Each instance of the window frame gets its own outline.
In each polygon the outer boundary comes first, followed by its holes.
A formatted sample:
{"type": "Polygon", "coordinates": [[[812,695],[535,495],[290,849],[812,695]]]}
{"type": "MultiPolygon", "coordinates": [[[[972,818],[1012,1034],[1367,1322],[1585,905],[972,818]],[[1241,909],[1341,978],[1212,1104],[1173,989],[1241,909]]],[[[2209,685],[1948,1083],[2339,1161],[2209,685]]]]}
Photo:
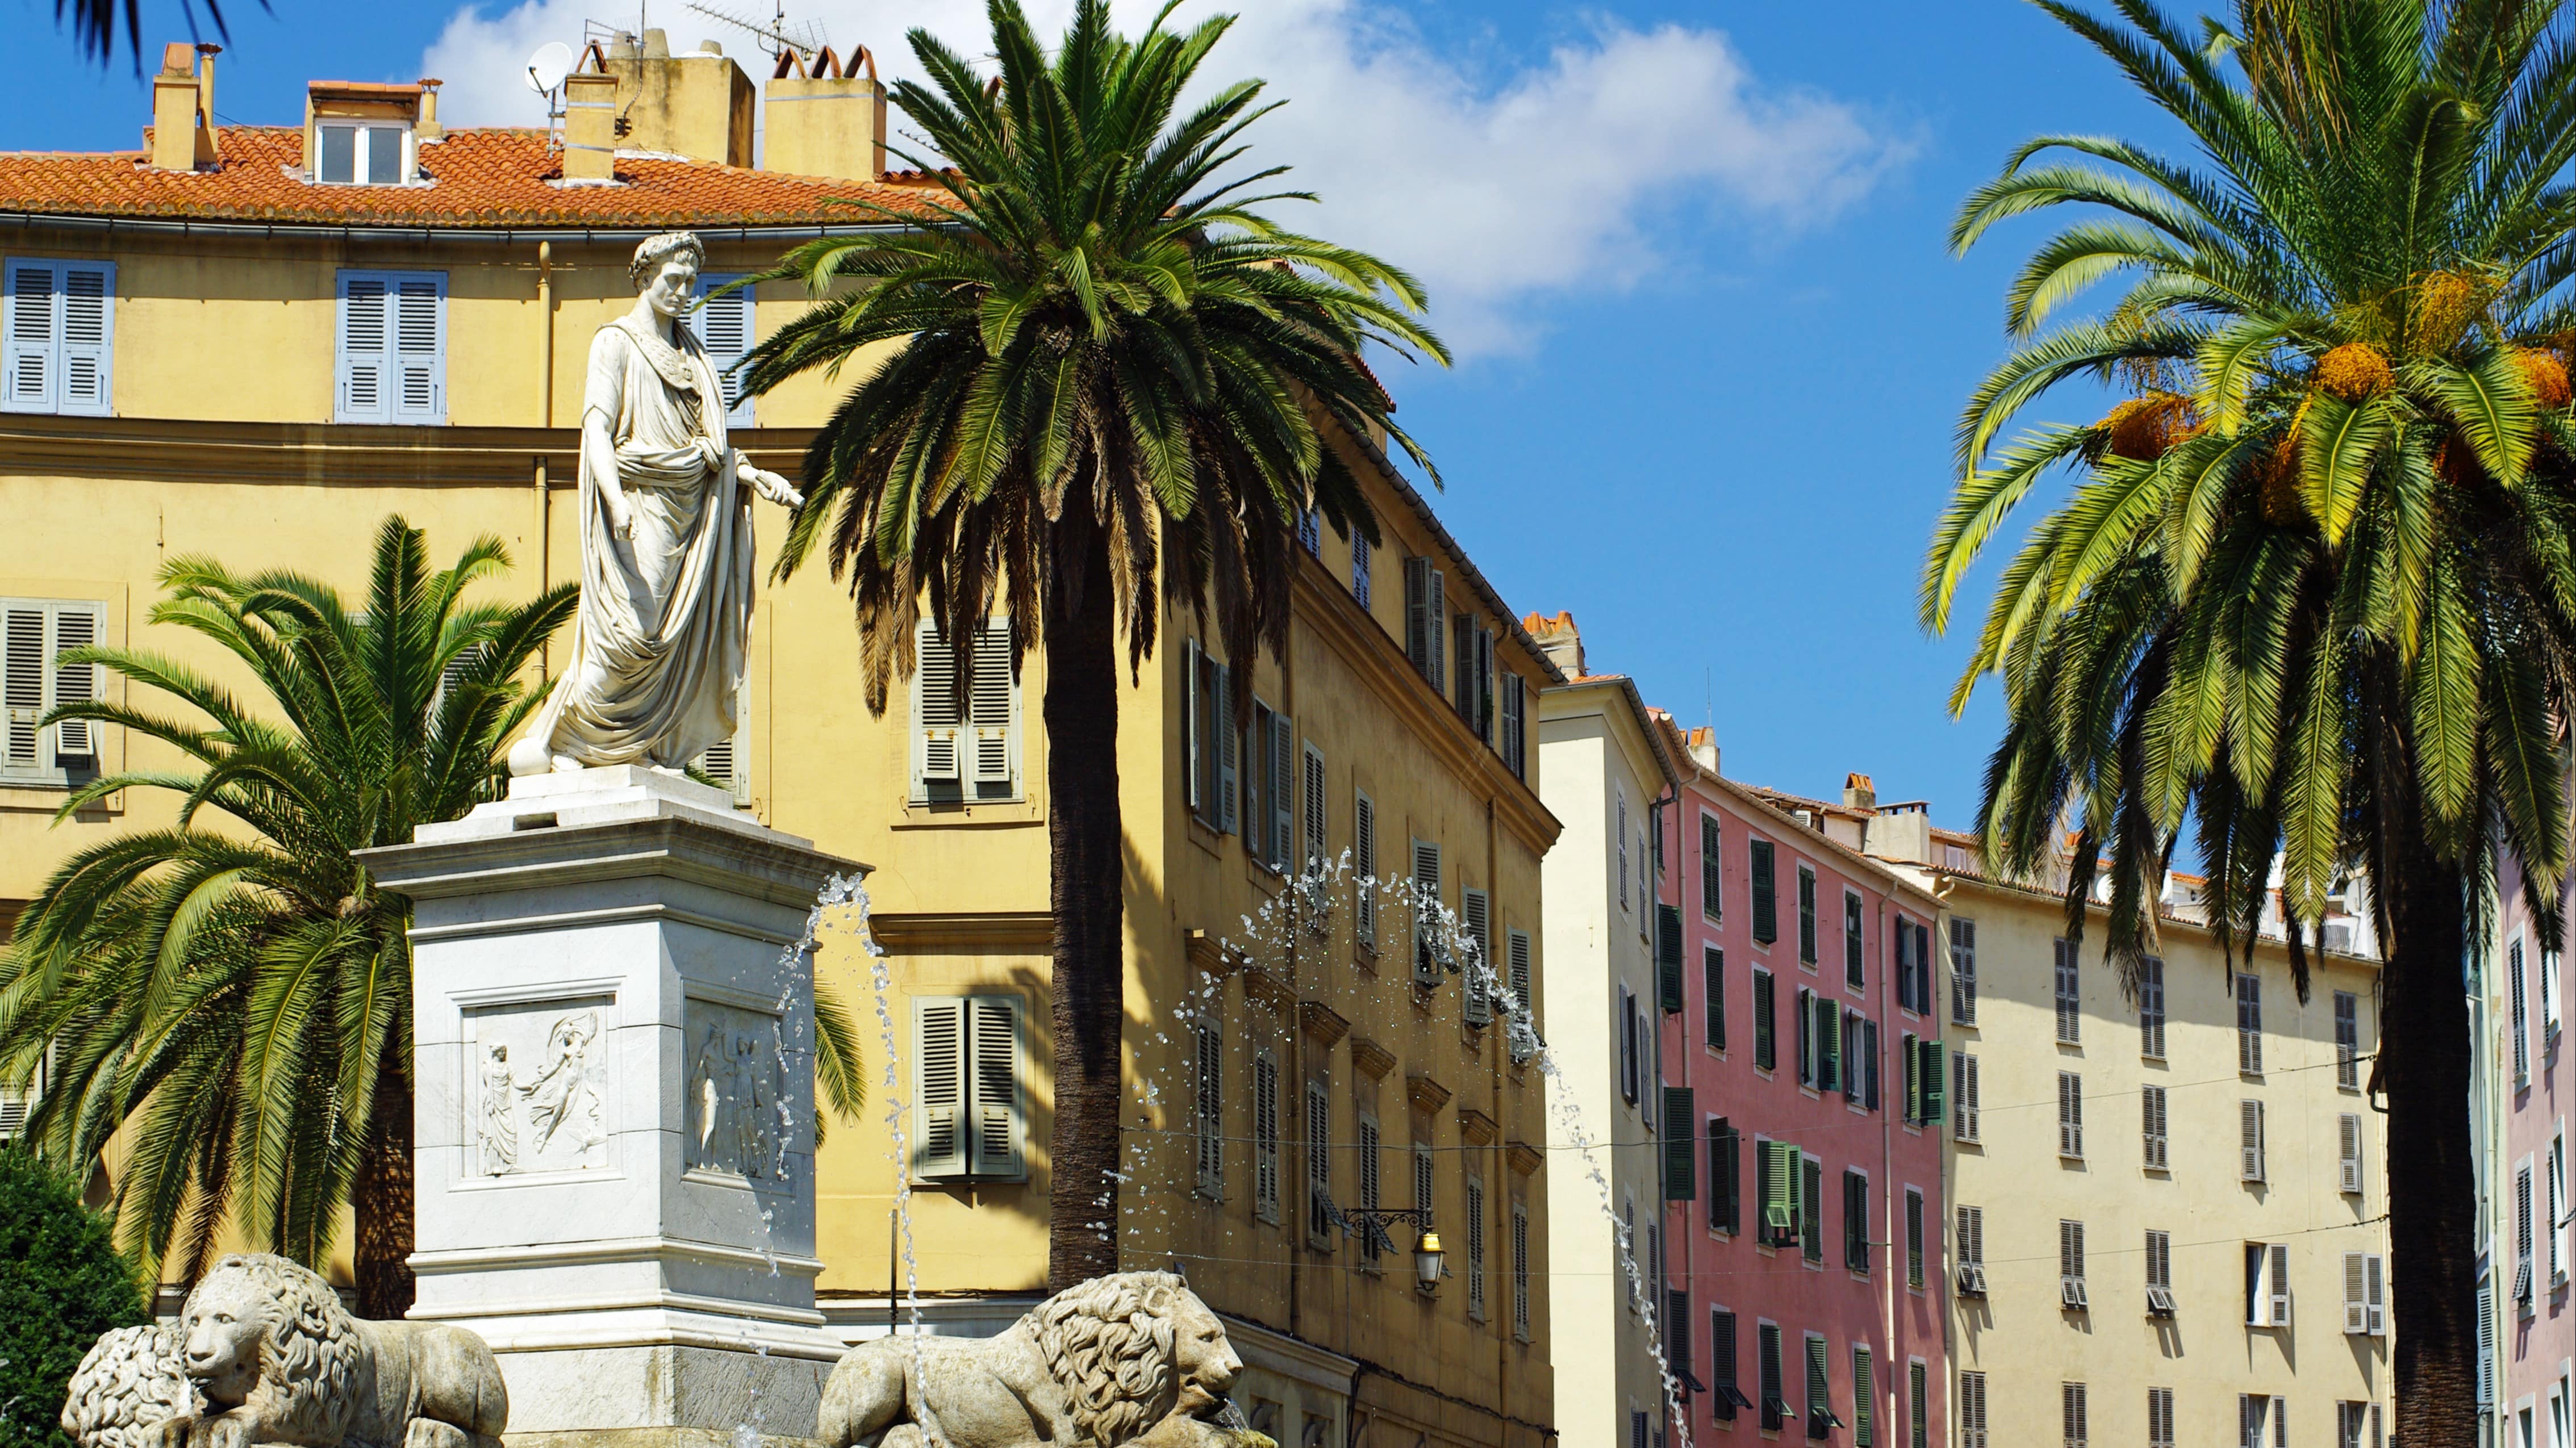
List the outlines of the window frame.
{"type": "Polygon", "coordinates": [[[117,302],[117,263],[111,260],[69,257],[11,255],[0,268],[0,368],[8,384],[0,389],[0,412],[41,415],[114,416],[114,362],[117,302]],[[99,339],[94,345],[71,339],[74,272],[99,274],[99,339]],[[47,277],[45,339],[21,338],[21,276],[41,272],[47,277]],[[95,361],[95,400],[71,400],[70,373],[75,354],[91,354],[95,361]],[[32,396],[17,387],[24,359],[31,349],[37,353],[44,385],[32,396]]]}

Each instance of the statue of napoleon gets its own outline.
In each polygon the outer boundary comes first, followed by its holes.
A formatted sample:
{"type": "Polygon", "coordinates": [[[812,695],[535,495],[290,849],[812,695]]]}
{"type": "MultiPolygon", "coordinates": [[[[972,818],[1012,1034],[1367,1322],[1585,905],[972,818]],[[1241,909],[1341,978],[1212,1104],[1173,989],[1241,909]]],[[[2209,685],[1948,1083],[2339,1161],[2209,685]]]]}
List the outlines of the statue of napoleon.
{"type": "Polygon", "coordinates": [[[794,507],[804,498],[785,478],[756,467],[728,443],[723,385],[716,364],[686,323],[705,251],[695,234],[674,231],[647,239],[635,251],[629,273],[641,295],[631,313],[598,330],[591,346],[582,419],[578,508],[582,570],[572,660],[508,760],[514,776],[636,763],[675,772],[735,731],[737,694],[745,669],[756,578],[750,494],[794,507]]]}

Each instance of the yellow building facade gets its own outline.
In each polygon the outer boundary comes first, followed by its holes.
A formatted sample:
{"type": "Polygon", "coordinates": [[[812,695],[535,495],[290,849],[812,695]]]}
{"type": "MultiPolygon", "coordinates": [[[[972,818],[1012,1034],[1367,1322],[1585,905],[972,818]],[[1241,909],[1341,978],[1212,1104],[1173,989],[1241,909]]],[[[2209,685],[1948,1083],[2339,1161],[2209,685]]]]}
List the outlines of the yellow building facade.
{"type": "MultiPolygon", "coordinates": [[[[584,176],[583,135],[440,128],[434,87],[316,86],[302,126],[215,127],[209,61],[175,46],[156,82],[156,123],[140,154],[0,157],[0,255],[7,269],[0,486],[12,503],[0,588],[12,644],[0,789],[0,925],[83,843],[171,822],[172,800],[134,793],[55,825],[66,786],[95,771],[180,765],[152,741],[34,729],[35,713],[112,677],[56,667],[54,653],[84,638],[164,650],[224,677],[240,677],[184,633],[148,626],[157,569],[183,554],[302,569],[354,591],[377,523],[393,512],[428,530],[434,558],[490,533],[510,548],[513,592],[576,577],[576,426],[589,337],[633,304],[626,259],[644,235],[686,226],[706,239],[711,281],[761,268],[799,239],[863,225],[834,196],[913,204],[924,178],[882,175],[882,98],[864,74],[770,80],[765,144],[808,173],[740,165],[741,70],[709,48],[677,56],[652,35],[587,64],[620,121],[603,178],[584,176]]],[[[1225,659],[1186,608],[1166,614],[1157,653],[1121,696],[1121,786],[1127,824],[1128,1130],[1117,1237],[1124,1265],[1180,1268],[1229,1322],[1248,1363],[1242,1405],[1285,1444],[1338,1444],[1366,1424],[1407,1444],[1535,1444],[1551,1432],[1542,1083],[1507,1047],[1490,1001],[1445,967],[1467,948],[1536,987],[1541,860],[1559,828],[1536,794],[1536,691],[1562,680],[1372,439],[1339,439],[1383,529],[1374,549],[1324,527],[1310,534],[1285,658],[1225,659]],[[1429,1207],[1448,1265],[1432,1291],[1415,1282],[1412,1228],[1360,1232],[1344,1209],[1429,1207]],[[1412,907],[1354,878],[1404,879],[1441,906],[1438,950],[1419,954],[1412,907]],[[1236,667],[1251,674],[1248,715],[1234,709],[1236,667]]],[[[861,1121],[835,1121],[817,1165],[824,1310],[853,1339],[917,1312],[935,1332],[997,1329],[1041,1295],[1046,1265],[1050,938],[1042,666],[989,671],[962,713],[939,688],[900,690],[883,720],[865,711],[849,599],[818,565],[759,600],[740,734],[708,764],[764,822],[870,864],[871,930],[888,975],[882,996],[854,919],[833,926],[817,967],[861,1027],[872,1096],[861,1121]]],[[[807,377],[734,409],[736,443],[790,477],[838,385],[807,377]]],[[[722,359],[786,322],[802,298],[767,287],[753,301],[712,303],[694,324],[722,359]]],[[[786,521],[764,503],[756,521],[766,556],[786,521]]]]}

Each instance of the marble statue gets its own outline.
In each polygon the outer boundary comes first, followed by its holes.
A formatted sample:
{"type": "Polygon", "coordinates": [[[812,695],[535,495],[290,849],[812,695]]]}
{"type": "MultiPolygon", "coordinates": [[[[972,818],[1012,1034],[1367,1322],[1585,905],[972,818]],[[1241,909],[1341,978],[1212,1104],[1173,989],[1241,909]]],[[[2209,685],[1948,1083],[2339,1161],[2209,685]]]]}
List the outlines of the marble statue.
{"type": "Polygon", "coordinates": [[[83,1448],[248,1448],[275,1443],[320,1448],[498,1448],[508,1419],[507,1391],[499,1367],[482,1339],[467,1330],[435,1323],[357,1321],[322,1277],[285,1259],[265,1254],[225,1256],[190,1294],[176,1325],[117,1330],[100,1338],[71,1380],[61,1426],[83,1448]]]}
{"type": "Polygon", "coordinates": [[[993,1338],[891,1337],[863,1342],[841,1358],[825,1388],[816,1432],[826,1448],[1021,1448],[1078,1444],[1112,1448],[1277,1448],[1269,1437],[1248,1428],[1227,1397],[1243,1369],[1216,1315],[1174,1273],[1130,1272],[1096,1278],[1049,1298],[993,1338]]]}
{"type": "Polygon", "coordinates": [[[578,506],[581,576],[571,661],[508,759],[514,776],[637,763],[676,772],[734,732],[737,694],[744,674],[756,579],[750,492],[794,508],[803,497],[785,478],[754,466],[728,443],[722,380],[709,353],[685,323],[705,250],[693,233],[675,232],[652,237],[637,247],[629,272],[640,293],[633,311],[597,331],[590,351],[581,430],[578,506]]]}

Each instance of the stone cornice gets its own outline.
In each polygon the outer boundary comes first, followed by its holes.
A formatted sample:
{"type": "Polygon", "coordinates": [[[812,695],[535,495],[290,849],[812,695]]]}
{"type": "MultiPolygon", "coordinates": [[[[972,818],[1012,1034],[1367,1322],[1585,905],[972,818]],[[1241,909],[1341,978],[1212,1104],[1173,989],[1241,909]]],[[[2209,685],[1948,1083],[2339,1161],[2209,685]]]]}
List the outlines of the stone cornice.
{"type": "Polygon", "coordinates": [[[1369,1037],[1355,1035],[1351,1041],[1353,1060],[1358,1069],[1372,1080],[1383,1080],[1393,1068],[1397,1059],[1393,1052],[1369,1037]]]}
{"type": "Polygon", "coordinates": [[[1350,1022],[1320,1000],[1305,1000],[1299,1004],[1299,1019],[1304,1030],[1328,1048],[1339,1043],[1349,1032],[1350,1022]]]}
{"type": "Polygon", "coordinates": [[[1461,1132],[1468,1144],[1480,1146],[1491,1144],[1499,1134],[1499,1126],[1493,1117],[1475,1108],[1463,1106],[1458,1114],[1461,1132]]]}
{"type": "Polygon", "coordinates": [[[1507,1144],[1506,1161],[1516,1175],[1526,1178],[1535,1175],[1544,1162],[1543,1153],[1537,1148],[1524,1141],[1514,1140],[1507,1144]]]}
{"type": "Polygon", "coordinates": [[[506,835],[375,848],[355,852],[382,886],[418,900],[651,876],[665,876],[721,885],[736,894],[776,905],[811,905],[824,880],[857,867],[782,836],[708,824],[680,816],[531,830],[506,835]]]}
{"type": "MultiPolygon", "coordinates": [[[[547,459],[554,487],[570,489],[577,480],[579,428],[440,426],[211,421],[150,418],[89,418],[12,414],[0,417],[0,475],[100,476],[326,487],[529,487],[537,458],[547,459]]],[[[764,462],[794,466],[813,436],[813,429],[750,429],[735,444],[764,462]]]]}
{"type": "Polygon", "coordinates": [[[1436,1113],[1450,1101],[1452,1093],[1428,1074],[1412,1073],[1406,1079],[1408,1095],[1414,1107],[1430,1113],[1436,1113]]]}
{"type": "Polygon", "coordinates": [[[868,923],[873,937],[892,954],[975,953],[1051,954],[1053,945],[1052,915],[1044,911],[1024,912],[871,912],[868,923]]]}

